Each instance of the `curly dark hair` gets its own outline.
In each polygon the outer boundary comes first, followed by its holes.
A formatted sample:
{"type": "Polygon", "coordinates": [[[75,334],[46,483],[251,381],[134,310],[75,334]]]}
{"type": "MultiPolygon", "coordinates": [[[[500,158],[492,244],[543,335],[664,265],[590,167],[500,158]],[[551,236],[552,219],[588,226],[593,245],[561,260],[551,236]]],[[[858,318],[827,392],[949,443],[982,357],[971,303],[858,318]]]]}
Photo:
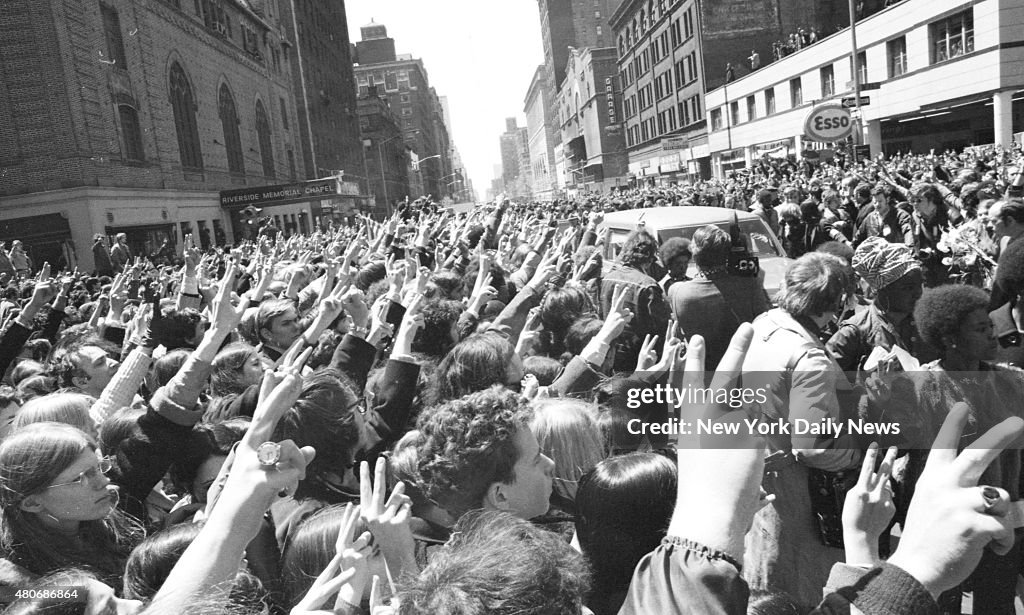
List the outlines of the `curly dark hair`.
{"type": "Polygon", "coordinates": [[[557,615],[581,612],[583,597],[589,589],[589,572],[584,558],[553,533],[504,513],[480,512],[463,517],[456,526],[451,540],[431,559],[430,563],[402,593],[400,613],[404,615],[447,613],[489,613],[495,615],[557,615]]]}
{"type": "Polygon", "coordinates": [[[643,268],[654,262],[658,252],[659,245],[657,239],[645,230],[636,230],[629,234],[623,243],[620,255],[620,262],[625,265],[637,268],[643,268]]]}
{"type": "Polygon", "coordinates": [[[458,321],[464,309],[463,304],[458,301],[443,299],[429,299],[423,306],[421,311],[424,321],[423,326],[417,331],[412,344],[412,350],[440,358],[444,357],[448,352],[459,340],[453,338],[452,333],[453,327],[458,321]]]}
{"type": "Polygon", "coordinates": [[[418,468],[424,493],[457,518],[467,511],[481,507],[489,485],[497,482],[509,484],[516,480],[514,469],[519,454],[515,441],[517,432],[528,424],[532,414],[529,403],[518,394],[498,385],[440,405],[426,411],[421,416],[417,426],[423,438],[418,453],[418,468]]]}
{"type": "Polygon", "coordinates": [[[945,285],[926,290],[915,306],[914,317],[919,333],[925,342],[941,350],[946,351],[945,338],[957,335],[965,318],[971,313],[979,309],[988,310],[989,295],[986,291],[972,286],[960,285],[945,285]]]}

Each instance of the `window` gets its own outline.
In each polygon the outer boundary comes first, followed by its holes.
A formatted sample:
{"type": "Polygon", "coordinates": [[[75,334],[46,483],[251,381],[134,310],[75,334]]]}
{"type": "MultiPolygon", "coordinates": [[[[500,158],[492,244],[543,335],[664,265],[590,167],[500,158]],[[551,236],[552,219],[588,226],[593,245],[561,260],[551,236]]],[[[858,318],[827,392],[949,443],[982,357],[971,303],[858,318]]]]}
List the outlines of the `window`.
{"type": "Polygon", "coordinates": [[[388,71],[385,75],[385,91],[398,91],[397,74],[393,71],[388,71]]]}
{"type": "Polygon", "coordinates": [[[721,130],[723,127],[723,116],[721,108],[717,108],[712,110],[710,114],[711,126],[711,130],[721,130]]]}
{"type": "Polygon", "coordinates": [[[404,116],[412,116],[413,112],[411,108],[409,107],[403,107],[401,110],[401,115],[404,116]]]}
{"type": "Polygon", "coordinates": [[[822,96],[823,98],[832,97],[835,93],[835,83],[834,70],[832,65],[823,67],[819,70],[820,76],[822,96]]]}
{"type": "Polygon", "coordinates": [[[190,169],[203,169],[203,163],[196,116],[196,106],[191,86],[182,68],[175,61],[170,68],[169,88],[182,168],[190,169]]]}
{"type": "Polygon", "coordinates": [[[701,103],[700,95],[696,95],[690,99],[692,110],[692,119],[694,123],[698,122],[703,120],[703,113],[701,103]]]}
{"type": "Polygon", "coordinates": [[[121,129],[123,145],[122,151],[124,160],[139,161],[144,161],[144,154],[141,130],[137,113],[135,109],[129,105],[118,105],[118,112],[121,129]]]}
{"type": "Polygon", "coordinates": [[[104,4],[100,5],[103,20],[104,32],[106,47],[106,62],[118,69],[127,70],[127,65],[123,41],[120,26],[118,12],[113,8],[104,4]]]}
{"type": "Polygon", "coordinates": [[[677,19],[672,22],[670,27],[671,37],[671,43],[673,48],[678,47],[683,41],[682,27],[679,19],[677,19]]]}
{"type": "Polygon", "coordinates": [[[775,101],[775,97],[774,88],[769,88],[765,90],[765,97],[766,115],[771,115],[776,112],[775,101]]]}
{"type": "Polygon", "coordinates": [[[694,29],[693,24],[692,8],[687,9],[683,16],[684,28],[684,33],[686,40],[692,37],[694,29]]]}
{"type": "Polygon", "coordinates": [[[290,130],[289,123],[288,110],[284,98],[280,98],[280,105],[282,121],[282,124],[285,130],[290,130]]]}
{"type": "Polygon", "coordinates": [[[931,24],[932,48],[932,62],[937,63],[969,53],[974,51],[973,14],[971,9],[931,24]]]}
{"type": "MultiPolygon", "coordinates": [[[[868,76],[866,52],[859,52],[857,58],[858,79],[861,84],[868,82],[868,76]]],[[[851,75],[854,68],[851,64],[851,75]]]]}
{"type": "Polygon", "coordinates": [[[689,104],[686,102],[679,102],[678,105],[678,113],[681,126],[686,126],[690,124],[689,111],[689,104]]]}
{"type": "Polygon", "coordinates": [[[900,37],[886,42],[888,62],[888,76],[891,78],[902,75],[907,72],[907,58],[906,37],[900,37]]]}
{"type": "Polygon", "coordinates": [[[218,0],[195,0],[197,14],[202,18],[205,26],[216,33],[223,37],[230,38],[230,23],[226,12],[218,0]]]}
{"type": "Polygon", "coordinates": [[[739,105],[738,101],[734,101],[730,103],[730,119],[731,125],[736,126],[739,122],[739,105]]]}
{"type": "Polygon", "coordinates": [[[756,106],[756,100],[755,96],[751,95],[746,98],[747,120],[751,121],[757,118],[756,106]]]}
{"type": "Polygon", "coordinates": [[[289,149],[290,150],[286,150],[286,156],[288,164],[289,172],[289,176],[292,181],[294,181],[297,179],[296,170],[295,158],[293,150],[289,149]]]}
{"type": "Polygon", "coordinates": [[[229,172],[233,174],[245,175],[244,161],[239,130],[239,123],[233,98],[226,84],[222,84],[219,91],[218,106],[219,114],[222,125],[224,140],[227,156],[229,172]]]}
{"type": "Polygon", "coordinates": [[[263,172],[264,177],[270,178],[274,178],[276,174],[273,155],[273,150],[270,124],[263,105],[261,101],[257,101],[256,106],[256,126],[262,162],[263,172]]]}
{"type": "Polygon", "coordinates": [[[796,107],[803,104],[802,87],[802,80],[799,76],[790,80],[791,106],[796,107]]]}

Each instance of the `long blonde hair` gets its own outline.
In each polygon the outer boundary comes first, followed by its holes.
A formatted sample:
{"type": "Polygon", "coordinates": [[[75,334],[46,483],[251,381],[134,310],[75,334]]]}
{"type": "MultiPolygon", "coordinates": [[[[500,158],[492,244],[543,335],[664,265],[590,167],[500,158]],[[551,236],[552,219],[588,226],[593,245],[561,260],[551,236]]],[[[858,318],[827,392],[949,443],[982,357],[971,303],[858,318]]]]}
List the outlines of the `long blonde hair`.
{"type": "Polygon", "coordinates": [[[583,401],[565,398],[535,400],[532,404],[534,413],[530,426],[539,443],[541,452],[555,461],[554,476],[554,492],[570,500],[574,500],[579,479],[608,455],[601,432],[596,420],[596,407],[583,401]]]}

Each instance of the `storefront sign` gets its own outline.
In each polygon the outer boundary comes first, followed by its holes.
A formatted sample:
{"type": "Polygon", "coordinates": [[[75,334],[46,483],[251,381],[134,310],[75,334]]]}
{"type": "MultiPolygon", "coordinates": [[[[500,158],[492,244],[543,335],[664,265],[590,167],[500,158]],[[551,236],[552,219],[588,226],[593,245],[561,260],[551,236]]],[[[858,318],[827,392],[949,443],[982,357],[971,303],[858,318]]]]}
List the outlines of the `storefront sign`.
{"type": "Polygon", "coordinates": [[[290,184],[264,186],[224,191],[220,191],[220,203],[222,207],[233,208],[239,208],[247,206],[271,206],[326,198],[338,194],[338,180],[334,178],[330,178],[290,184]]]}
{"type": "Polygon", "coordinates": [[[688,138],[683,136],[676,136],[662,139],[662,151],[677,151],[686,149],[689,144],[688,138]]]}
{"type": "Polygon", "coordinates": [[[821,142],[834,142],[848,137],[852,132],[854,124],[850,110],[839,104],[831,103],[815,107],[805,119],[804,132],[808,139],[821,142]]]}

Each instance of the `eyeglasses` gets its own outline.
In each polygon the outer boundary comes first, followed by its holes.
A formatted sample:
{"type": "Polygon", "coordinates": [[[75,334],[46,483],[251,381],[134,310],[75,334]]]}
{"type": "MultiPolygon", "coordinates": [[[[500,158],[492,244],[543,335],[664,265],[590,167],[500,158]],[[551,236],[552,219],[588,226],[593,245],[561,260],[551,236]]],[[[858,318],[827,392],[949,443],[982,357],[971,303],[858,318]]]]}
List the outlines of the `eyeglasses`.
{"type": "Polygon", "coordinates": [[[73,480],[48,486],[46,489],[50,489],[70,485],[76,485],[88,483],[91,487],[96,487],[99,479],[107,474],[113,468],[113,461],[111,457],[101,457],[97,465],[82,472],[73,480]]]}

